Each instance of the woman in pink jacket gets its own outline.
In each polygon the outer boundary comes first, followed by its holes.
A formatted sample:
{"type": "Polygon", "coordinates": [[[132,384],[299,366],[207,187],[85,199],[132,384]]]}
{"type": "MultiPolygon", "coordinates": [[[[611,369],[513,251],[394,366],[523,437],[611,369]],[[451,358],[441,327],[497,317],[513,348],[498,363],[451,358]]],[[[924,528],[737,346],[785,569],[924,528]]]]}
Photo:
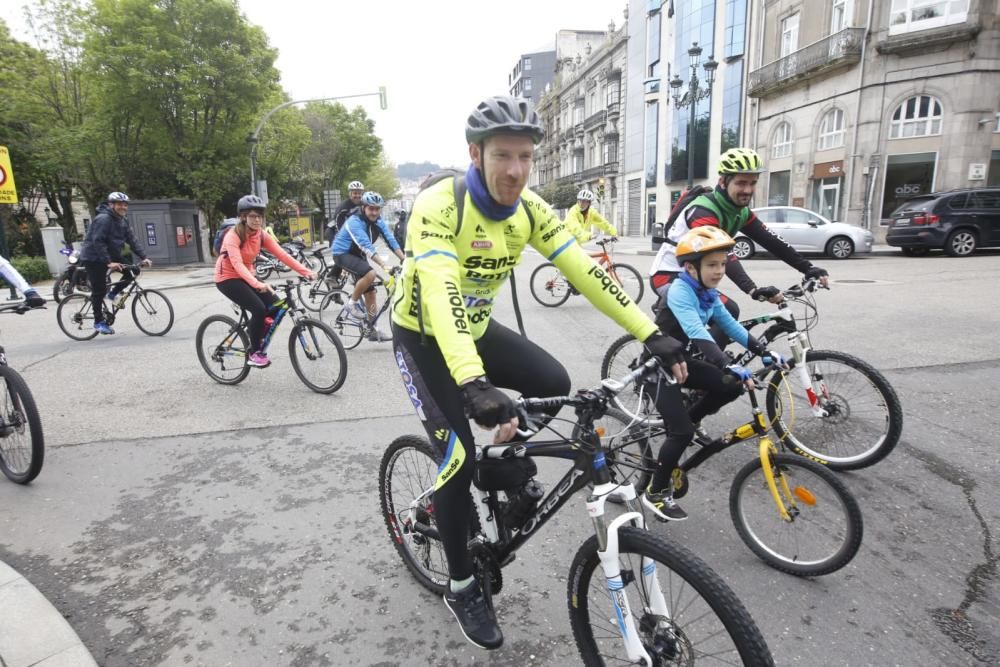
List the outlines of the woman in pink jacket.
{"type": "Polygon", "coordinates": [[[252,352],[248,360],[248,365],[264,368],[271,362],[261,348],[265,327],[264,320],[268,311],[279,298],[268,284],[257,280],[252,267],[262,247],[289,267],[304,277],[314,280],[315,274],[295,260],[268,234],[263,233],[265,204],[258,196],[250,194],[240,198],[237,207],[239,223],[229,230],[223,238],[215,269],[214,280],[219,291],[250,314],[249,333],[252,352]]]}

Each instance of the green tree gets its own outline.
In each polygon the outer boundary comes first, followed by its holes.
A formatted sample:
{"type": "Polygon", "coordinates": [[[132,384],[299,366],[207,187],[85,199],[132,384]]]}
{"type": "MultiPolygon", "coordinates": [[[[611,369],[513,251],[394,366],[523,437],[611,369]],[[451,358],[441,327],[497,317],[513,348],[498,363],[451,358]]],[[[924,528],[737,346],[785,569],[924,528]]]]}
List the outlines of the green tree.
{"type": "Polygon", "coordinates": [[[555,180],[548,183],[538,189],[538,194],[555,209],[567,209],[573,206],[576,201],[576,195],[579,189],[571,182],[560,180],[555,180]]]}
{"type": "Polygon", "coordinates": [[[391,199],[399,196],[399,181],[396,175],[396,168],[394,164],[386,158],[384,154],[379,156],[379,161],[377,165],[371,169],[365,177],[364,182],[368,190],[373,190],[380,193],[386,199],[391,199]]]}

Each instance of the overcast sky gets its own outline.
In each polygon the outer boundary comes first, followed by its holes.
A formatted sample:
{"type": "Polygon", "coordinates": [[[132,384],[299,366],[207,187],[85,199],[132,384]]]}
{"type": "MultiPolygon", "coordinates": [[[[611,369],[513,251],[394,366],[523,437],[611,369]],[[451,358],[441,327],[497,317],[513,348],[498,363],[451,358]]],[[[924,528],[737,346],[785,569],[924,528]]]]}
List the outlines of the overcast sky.
{"type": "MultiPolygon", "coordinates": [[[[283,87],[295,99],[377,92],[379,85],[388,87],[388,110],[382,112],[375,97],[344,101],[347,105],[362,104],[373,118],[389,158],[395,163],[429,161],[460,167],[469,161],[463,135],[465,118],[482,97],[507,92],[507,77],[520,54],[553,48],[555,33],[560,29],[605,30],[612,19],[618,29],[623,23],[626,0],[509,0],[489,3],[478,0],[331,0],[240,0],[239,4],[250,22],[262,26],[279,54],[277,62],[283,87]]],[[[21,33],[23,0],[0,0],[0,12],[15,36],[21,33]]]]}

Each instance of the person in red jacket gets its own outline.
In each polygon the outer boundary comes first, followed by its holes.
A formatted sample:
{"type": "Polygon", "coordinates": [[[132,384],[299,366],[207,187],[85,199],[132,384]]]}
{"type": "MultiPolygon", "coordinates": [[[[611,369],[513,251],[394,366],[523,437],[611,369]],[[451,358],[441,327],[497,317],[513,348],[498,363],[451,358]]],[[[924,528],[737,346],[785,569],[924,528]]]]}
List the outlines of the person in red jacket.
{"type": "Polygon", "coordinates": [[[251,194],[240,198],[237,207],[239,223],[225,233],[215,268],[214,280],[219,291],[250,314],[249,332],[251,353],[248,361],[248,365],[264,368],[271,363],[261,348],[264,332],[264,320],[269,309],[279,300],[271,286],[257,279],[253,269],[254,262],[262,247],[290,268],[310,280],[315,280],[315,274],[295,260],[269,235],[263,232],[265,205],[261,198],[251,194]]]}

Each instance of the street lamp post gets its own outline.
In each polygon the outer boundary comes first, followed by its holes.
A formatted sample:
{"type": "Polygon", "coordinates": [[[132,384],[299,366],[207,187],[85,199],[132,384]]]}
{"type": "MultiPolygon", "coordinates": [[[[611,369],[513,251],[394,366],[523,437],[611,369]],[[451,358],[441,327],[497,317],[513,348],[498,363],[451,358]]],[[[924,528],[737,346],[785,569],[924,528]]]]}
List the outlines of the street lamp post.
{"type": "Polygon", "coordinates": [[[257,147],[261,130],[272,115],[283,108],[298,104],[312,102],[338,100],[371,96],[378,96],[380,101],[380,108],[383,110],[387,109],[386,87],[382,86],[375,92],[341,96],[315,98],[291,101],[283,103],[271,109],[265,114],[252,134],[248,135],[247,141],[250,145],[251,192],[259,196],[256,161],[257,147]]]}
{"type": "Polygon", "coordinates": [[[688,89],[682,96],[680,90],[684,84],[679,75],[675,73],[669,84],[673,91],[672,97],[675,108],[679,110],[685,107],[690,107],[690,117],[687,137],[688,177],[687,181],[689,191],[693,186],[694,156],[694,141],[696,114],[696,107],[698,102],[709,97],[719,63],[710,55],[708,60],[703,64],[706,80],[706,86],[702,89],[698,75],[698,67],[702,50],[695,41],[688,51],[690,71],[690,78],[688,82],[688,89]]]}

